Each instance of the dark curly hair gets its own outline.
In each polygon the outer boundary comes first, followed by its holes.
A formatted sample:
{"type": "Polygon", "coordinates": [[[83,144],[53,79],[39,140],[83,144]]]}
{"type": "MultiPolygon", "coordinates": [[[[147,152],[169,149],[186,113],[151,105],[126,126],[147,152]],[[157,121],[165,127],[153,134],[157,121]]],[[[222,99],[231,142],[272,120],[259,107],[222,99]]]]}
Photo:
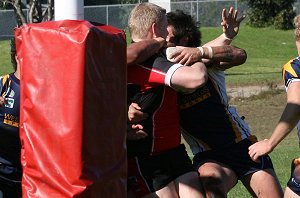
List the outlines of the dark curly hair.
{"type": "Polygon", "coordinates": [[[11,50],[11,54],[10,52],[11,56],[11,62],[14,69],[16,72],[17,67],[16,54],[16,48],[15,39],[14,36],[11,40],[11,45],[10,43],[11,50]]]}
{"type": "Polygon", "coordinates": [[[171,12],[167,13],[168,25],[170,25],[174,27],[174,36],[175,42],[178,42],[181,38],[186,37],[188,38],[188,45],[186,46],[193,47],[197,47],[201,45],[201,33],[199,29],[200,27],[199,23],[195,22],[195,20],[190,15],[186,14],[181,10],[176,10],[171,12]]]}

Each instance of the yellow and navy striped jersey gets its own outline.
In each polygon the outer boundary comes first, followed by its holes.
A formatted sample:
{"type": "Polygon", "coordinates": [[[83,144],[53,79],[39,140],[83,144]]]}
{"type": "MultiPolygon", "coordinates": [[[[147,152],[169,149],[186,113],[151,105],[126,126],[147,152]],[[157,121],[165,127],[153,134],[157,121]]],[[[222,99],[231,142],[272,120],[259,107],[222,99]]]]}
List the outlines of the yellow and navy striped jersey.
{"type": "MultiPolygon", "coordinates": [[[[292,59],[285,64],[282,69],[282,75],[285,85],[286,91],[287,91],[290,84],[294,82],[300,82],[300,57],[295,57],[297,58],[292,59]]],[[[299,148],[300,146],[300,122],[298,122],[297,127],[297,132],[299,140],[299,148]]]]}
{"type": "Polygon", "coordinates": [[[9,162],[13,165],[19,167],[21,166],[19,156],[20,156],[21,146],[19,135],[19,124],[20,102],[20,85],[19,78],[18,80],[12,72],[11,74],[2,76],[0,78],[0,90],[1,96],[5,98],[5,105],[0,108],[0,158],[5,159],[5,160],[9,162]]]}
{"type": "Polygon", "coordinates": [[[298,57],[293,59],[292,59],[286,63],[283,67],[282,71],[282,75],[285,85],[286,89],[288,89],[289,84],[296,81],[300,81],[300,57],[298,57]]]}
{"type": "Polygon", "coordinates": [[[246,122],[240,117],[236,111],[236,109],[228,104],[228,97],[226,92],[225,75],[223,71],[208,69],[209,77],[206,85],[189,94],[179,95],[178,99],[178,103],[180,110],[180,121],[182,129],[182,134],[186,141],[190,146],[193,153],[195,154],[202,151],[219,149],[219,150],[241,141],[241,140],[248,139],[252,141],[256,141],[256,137],[251,134],[251,131],[246,122]]]}

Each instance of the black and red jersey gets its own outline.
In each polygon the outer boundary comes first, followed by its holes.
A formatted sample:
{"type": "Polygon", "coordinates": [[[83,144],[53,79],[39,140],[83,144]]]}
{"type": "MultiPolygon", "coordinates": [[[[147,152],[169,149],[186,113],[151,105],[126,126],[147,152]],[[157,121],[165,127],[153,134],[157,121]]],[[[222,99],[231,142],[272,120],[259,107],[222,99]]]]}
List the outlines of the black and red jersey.
{"type": "Polygon", "coordinates": [[[178,67],[183,66],[180,64],[176,64],[169,62],[166,58],[165,54],[162,52],[153,56],[143,63],[141,64],[132,65],[128,66],[128,84],[129,102],[134,102],[139,104],[143,112],[149,113],[149,117],[141,123],[144,127],[144,130],[148,133],[148,137],[144,139],[136,141],[128,141],[128,153],[144,153],[157,154],[179,146],[181,141],[180,127],[179,122],[179,113],[177,105],[177,92],[170,87],[171,77],[178,67]]]}

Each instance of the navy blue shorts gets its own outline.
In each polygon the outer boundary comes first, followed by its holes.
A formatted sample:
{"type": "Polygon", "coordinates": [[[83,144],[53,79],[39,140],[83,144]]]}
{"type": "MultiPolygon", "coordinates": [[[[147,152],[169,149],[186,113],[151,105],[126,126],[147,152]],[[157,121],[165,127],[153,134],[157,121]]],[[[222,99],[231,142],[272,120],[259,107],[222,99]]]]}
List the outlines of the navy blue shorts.
{"type": "Polygon", "coordinates": [[[291,164],[291,175],[289,180],[287,184],[288,187],[295,193],[300,196],[300,165],[295,165],[295,159],[294,159],[291,164]]]}
{"type": "Polygon", "coordinates": [[[235,172],[239,180],[240,180],[246,176],[260,170],[269,169],[273,169],[273,165],[271,160],[268,155],[261,157],[259,163],[253,161],[250,157],[248,153],[248,147],[253,144],[250,140],[246,139],[234,144],[233,144],[224,149],[216,150],[218,149],[201,152],[195,155],[193,161],[194,166],[198,171],[198,168],[206,162],[218,162],[226,165],[235,172]]]}
{"type": "Polygon", "coordinates": [[[8,165],[4,164],[0,162],[0,190],[3,194],[3,198],[21,198],[22,196],[22,190],[21,186],[22,172],[18,168],[8,165]]]}
{"type": "Polygon", "coordinates": [[[196,172],[193,167],[190,159],[185,149],[185,145],[180,145],[179,147],[175,148],[163,153],[156,155],[151,156],[149,155],[139,155],[139,156],[129,160],[128,171],[128,190],[136,191],[137,188],[141,192],[154,192],[159,190],[167,186],[170,182],[174,180],[180,176],[185,174],[189,172],[196,172]]]}

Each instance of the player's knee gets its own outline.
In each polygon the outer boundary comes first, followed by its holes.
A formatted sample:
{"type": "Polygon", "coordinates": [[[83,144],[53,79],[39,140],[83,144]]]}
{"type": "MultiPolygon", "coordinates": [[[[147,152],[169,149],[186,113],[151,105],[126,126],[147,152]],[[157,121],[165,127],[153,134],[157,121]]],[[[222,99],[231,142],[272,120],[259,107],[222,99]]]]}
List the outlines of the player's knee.
{"type": "Polygon", "coordinates": [[[228,189],[225,184],[221,174],[217,173],[211,173],[211,174],[203,176],[200,176],[201,181],[204,189],[208,197],[227,197],[228,189]]]}

